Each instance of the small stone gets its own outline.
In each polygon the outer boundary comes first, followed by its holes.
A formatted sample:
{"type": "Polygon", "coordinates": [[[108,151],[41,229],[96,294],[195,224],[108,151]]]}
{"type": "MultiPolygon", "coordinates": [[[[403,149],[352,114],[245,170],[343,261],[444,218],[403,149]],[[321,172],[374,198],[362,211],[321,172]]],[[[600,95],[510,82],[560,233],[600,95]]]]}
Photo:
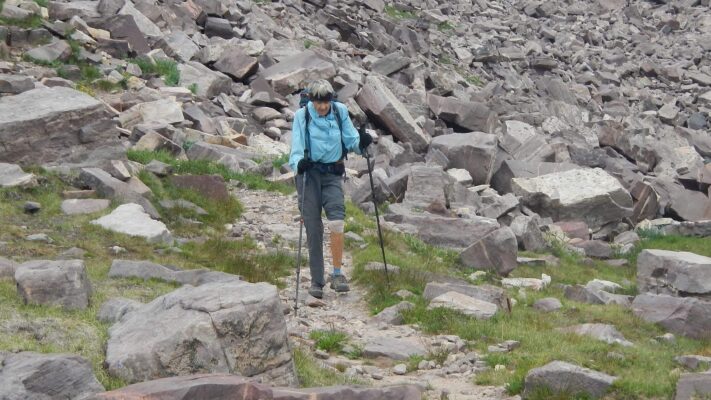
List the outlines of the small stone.
{"type": "Polygon", "coordinates": [[[670,333],[665,333],[664,335],[658,336],[654,338],[659,342],[664,342],[672,344],[676,342],[676,338],[674,334],[670,333]]]}
{"type": "Polygon", "coordinates": [[[495,371],[502,371],[506,370],[506,366],[505,365],[497,364],[494,368],[495,371]]]}
{"type": "Polygon", "coordinates": [[[32,234],[27,236],[25,240],[32,241],[39,241],[44,242],[50,244],[54,242],[48,235],[43,233],[38,233],[40,234],[32,234]]]}
{"type": "Polygon", "coordinates": [[[418,363],[418,370],[424,370],[429,369],[429,361],[425,360],[423,360],[418,363]]]}
{"type": "Polygon", "coordinates": [[[127,251],[125,248],[118,246],[113,246],[108,249],[112,252],[112,254],[116,255],[124,253],[128,252],[127,251]]]}
{"type": "Polygon", "coordinates": [[[405,375],[407,372],[407,366],[404,364],[396,364],[398,365],[394,366],[392,372],[396,375],[405,375]]]}
{"type": "Polygon", "coordinates": [[[399,290],[394,294],[403,299],[405,299],[413,296],[415,295],[411,292],[407,290],[403,289],[399,290]]]}
{"type": "Polygon", "coordinates": [[[346,239],[361,243],[365,241],[362,237],[354,232],[346,232],[344,236],[345,236],[346,239]]]}
{"type": "Polygon", "coordinates": [[[556,311],[562,308],[562,305],[559,299],[550,297],[552,298],[544,298],[537,301],[533,304],[533,308],[537,310],[545,312],[549,312],[556,311]]]}
{"type": "Polygon", "coordinates": [[[323,350],[317,349],[314,353],[314,355],[316,358],[326,360],[330,358],[329,354],[323,350]]]}
{"type": "Polygon", "coordinates": [[[375,380],[380,380],[384,379],[384,375],[379,371],[375,371],[371,373],[371,378],[375,380]]]}
{"type": "Polygon", "coordinates": [[[30,201],[26,201],[24,205],[24,212],[29,214],[33,214],[36,213],[41,210],[41,204],[37,202],[30,201]]]}
{"type": "Polygon", "coordinates": [[[148,171],[160,177],[164,177],[172,173],[172,166],[157,160],[153,160],[147,164],[145,168],[148,171]]]}

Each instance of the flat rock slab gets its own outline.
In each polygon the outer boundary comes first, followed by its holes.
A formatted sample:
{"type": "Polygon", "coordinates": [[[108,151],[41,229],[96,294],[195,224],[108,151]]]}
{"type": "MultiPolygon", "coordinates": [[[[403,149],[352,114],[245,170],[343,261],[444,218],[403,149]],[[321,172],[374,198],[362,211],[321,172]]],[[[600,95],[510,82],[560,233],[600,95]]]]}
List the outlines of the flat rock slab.
{"type": "Polygon", "coordinates": [[[706,397],[711,395],[711,373],[707,372],[705,373],[698,373],[682,374],[677,383],[676,391],[674,400],[691,400],[708,398],[706,397]]]}
{"type": "Polygon", "coordinates": [[[533,308],[540,311],[547,312],[551,312],[556,311],[562,308],[562,304],[559,299],[555,298],[544,298],[537,301],[533,304],[533,308]]]}
{"type": "Polygon", "coordinates": [[[43,354],[31,352],[8,353],[0,351],[0,396],[4,399],[69,399],[86,400],[92,398],[94,394],[105,391],[103,387],[94,375],[91,364],[83,357],[67,354],[43,354]]]}
{"type": "Polygon", "coordinates": [[[448,292],[457,292],[472,298],[497,305],[500,310],[510,311],[509,299],[504,289],[491,285],[478,285],[462,284],[442,282],[427,282],[423,295],[425,299],[430,301],[439,296],[448,292]]]}
{"type": "Polygon", "coordinates": [[[665,295],[642,294],[635,297],[632,306],[632,310],[634,314],[648,322],[656,323],[672,333],[698,339],[706,339],[711,338],[711,302],[705,301],[691,297],[682,298],[665,295]]]}
{"type": "Polygon", "coordinates": [[[626,347],[634,346],[632,342],[627,341],[624,337],[613,325],[596,323],[588,323],[562,328],[557,328],[556,330],[561,332],[572,333],[583,336],[588,336],[607,343],[610,344],[619,344],[626,347]]]}
{"type": "Polygon", "coordinates": [[[287,337],[286,323],[276,287],[263,282],[255,284],[239,281],[208,283],[197,287],[186,285],[151,302],[128,314],[110,329],[106,355],[106,363],[109,374],[131,383],[141,382],[157,376],[176,376],[203,373],[231,373],[258,378],[279,385],[292,385],[296,383],[296,375],[287,337]]]}
{"type": "Polygon", "coordinates": [[[143,306],[143,304],[134,300],[122,298],[113,298],[106,301],[101,307],[97,315],[97,319],[102,322],[113,324],[121,320],[126,315],[138,309],[143,306]]]}
{"type": "Polygon", "coordinates": [[[460,312],[465,315],[479,319],[488,319],[494,316],[498,310],[497,305],[489,302],[484,301],[456,292],[448,292],[434,298],[430,303],[427,309],[441,308],[445,308],[460,312]]]}
{"type": "Polygon", "coordinates": [[[637,274],[638,288],[641,293],[648,292],[659,294],[666,294],[678,296],[706,296],[711,294],[711,258],[688,252],[679,252],[651,249],[645,249],[639,255],[637,261],[637,274]]]}
{"type": "Polygon", "coordinates": [[[214,282],[220,282],[237,281],[241,280],[240,276],[218,271],[214,271],[207,269],[180,270],[175,268],[171,268],[158,264],[147,261],[140,261],[116,259],[112,261],[108,276],[112,278],[137,278],[146,280],[151,279],[159,279],[164,281],[197,286],[207,283],[214,282]]]}
{"type": "Polygon", "coordinates": [[[506,276],[517,267],[517,258],[518,246],[516,238],[511,228],[505,226],[493,231],[479,240],[474,242],[459,255],[460,259],[464,265],[472,268],[487,269],[495,272],[501,276],[506,276]]]}
{"type": "Polygon", "coordinates": [[[153,219],[144,210],[142,206],[134,203],[129,203],[118,206],[112,213],[90,222],[109,230],[134,236],[144,237],[150,242],[157,242],[172,243],[173,239],[171,234],[164,223],[153,219]]]}
{"type": "Polygon", "coordinates": [[[34,174],[26,173],[18,165],[5,163],[0,163],[0,187],[34,187],[38,184],[34,174]]]}
{"type": "Polygon", "coordinates": [[[278,63],[267,68],[260,73],[268,83],[270,83],[274,90],[281,95],[287,95],[298,91],[302,82],[307,82],[316,79],[329,79],[336,75],[336,66],[333,61],[310,50],[307,50],[300,53],[284,59],[278,63]]]}
{"type": "Polygon", "coordinates": [[[407,360],[410,356],[415,355],[424,356],[427,352],[424,346],[417,340],[399,339],[387,337],[376,337],[368,340],[364,347],[363,354],[364,358],[375,358],[382,357],[389,358],[393,360],[407,360]]]}
{"type": "Polygon", "coordinates": [[[63,213],[68,215],[87,214],[98,212],[104,210],[110,206],[110,200],[104,199],[68,199],[61,202],[61,209],[63,213]]]}
{"type": "Polygon", "coordinates": [[[62,260],[58,261],[42,260],[34,260],[18,265],[15,271],[15,277],[18,292],[26,304],[53,305],[59,306],[69,309],[86,309],[89,305],[92,289],[83,260],[62,260]]]}
{"type": "Polygon", "coordinates": [[[525,379],[525,386],[523,396],[524,400],[537,390],[546,389],[558,393],[567,394],[572,396],[578,394],[584,394],[591,398],[599,398],[605,395],[608,390],[617,378],[606,374],[561,361],[554,361],[544,366],[530,370],[525,379]]]}

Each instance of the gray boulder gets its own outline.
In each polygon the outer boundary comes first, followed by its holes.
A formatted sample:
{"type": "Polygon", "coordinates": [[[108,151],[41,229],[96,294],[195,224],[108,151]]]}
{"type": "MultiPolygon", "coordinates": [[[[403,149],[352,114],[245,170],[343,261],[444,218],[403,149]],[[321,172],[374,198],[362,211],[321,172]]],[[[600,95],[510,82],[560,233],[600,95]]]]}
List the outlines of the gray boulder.
{"type": "Polygon", "coordinates": [[[395,138],[402,142],[410,143],[415,151],[420,152],[425,151],[429,143],[429,138],[415,121],[410,113],[407,109],[382,81],[374,75],[369,75],[364,86],[356,99],[359,106],[367,113],[373,116],[390,131],[395,138]]]}
{"type": "Polygon", "coordinates": [[[431,300],[428,309],[445,308],[456,311],[464,315],[479,319],[488,319],[494,316],[498,310],[498,306],[492,303],[468,296],[458,292],[447,292],[438,296],[431,300]]]}
{"type": "Polygon", "coordinates": [[[512,192],[512,178],[534,178],[544,175],[584,168],[577,165],[569,163],[537,162],[531,162],[512,160],[505,160],[494,174],[491,180],[491,186],[500,193],[508,193],[512,192]]]}
{"type": "Polygon", "coordinates": [[[164,36],[158,41],[157,46],[163,49],[167,55],[180,61],[187,62],[191,60],[200,49],[184,31],[176,31],[164,36]]]}
{"type": "Polygon", "coordinates": [[[180,86],[188,88],[194,85],[196,88],[195,95],[203,97],[212,98],[223,92],[229,93],[232,81],[228,76],[220,72],[212,70],[198,62],[191,61],[177,66],[180,73],[180,86]]]}
{"type": "Polygon", "coordinates": [[[429,301],[447,292],[457,292],[476,299],[495,304],[502,310],[506,311],[510,311],[510,301],[503,288],[491,285],[473,285],[461,283],[437,282],[428,282],[423,293],[423,297],[429,301]]]}
{"type": "Polygon", "coordinates": [[[118,322],[126,315],[138,309],[143,306],[143,304],[134,300],[122,298],[112,298],[103,303],[97,315],[97,319],[102,322],[112,324],[118,322]]]}
{"type": "Polygon", "coordinates": [[[15,280],[17,284],[17,289],[25,304],[51,305],[60,306],[66,309],[85,309],[89,306],[92,289],[83,260],[62,260],[58,261],[40,260],[35,260],[18,265],[15,271],[15,280]]]}
{"type": "Polygon", "coordinates": [[[424,346],[419,341],[411,339],[401,339],[385,336],[376,336],[378,337],[369,338],[365,344],[363,351],[363,357],[368,358],[373,358],[382,357],[389,358],[393,360],[407,360],[410,356],[415,355],[423,356],[428,353],[424,346]]]}
{"type": "Polygon", "coordinates": [[[238,48],[228,48],[214,64],[215,69],[237,80],[243,80],[254,74],[257,71],[259,64],[257,59],[242,52],[242,50],[238,48]]]}
{"type": "Polygon", "coordinates": [[[37,47],[26,52],[25,56],[35,61],[50,63],[58,61],[60,62],[67,61],[72,54],[72,50],[70,46],[66,41],[61,40],[43,46],[37,47]]]}
{"type": "Polygon", "coordinates": [[[5,278],[10,278],[14,279],[15,271],[17,267],[17,263],[9,259],[0,256],[0,279],[5,278]]]}
{"type": "Polygon", "coordinates": [[[180,270],[176,268],[171,268],[158,264],[147,261],[140,261],[116,259],[112,261],[108,276],[112,278],[137,278],[146,280],[151,279],[159,279],[168,282],[172,282],[197,286],[211,282],[220,282],[237,281],[241,279],[240,276],[207,269],[202,269],[180,270]]]}
{"type": "Polygon", "coordinates": [[[648,322],[656,323],[672,333],[698,339],[706,339],[711,338],[711,302],[705,301],[691,297],[678,298],[666,295],[642,294],[636,297],[632,304],[632,310],[634,314],[648,322]]]}
{"type": "Polygon", "coordinates": [[[110,200],[104,199],[68,199],[62,201],[60,207],[63,213],[67,215],[88,214],[102,211],[110,206],[110,200]]]}
{"type": "Polygon", "coordinates": [[[81,92],[63,87],[34,89],[14,96],[0,98],[0,160],[23,165],[48,163],[62,159],[83,149],[93,149],[108,143],[118,143],[110,129],[91,136],[84,136],[80,134],[81,127],[109,117],[102,102],[81,92]],[[51,127],[52,136],[50,141],[47,131],[51,127]]]}
{"type": "Polygon", "coordinates": [[[658,294],[666,294],[683,297],[690,296],[707,296],[711,294],[711,258],[688,252],[679,252],[651,249],[644,249],[637,258],[637,276],[638,288],[641,293],[648,292],[658,294]]]}
{"type": "Polygon", "coordinates": [[[158,298],[126,316],[109,330],[106,362],[109,373],[128,382],[138,382],[153,378],[201,373],[232,373],[263,379],[274,384],[293,385],[297,380],[287,338],[287,332],[281,302],[275,287],[265,283],[254,284],[238,281],[209,283],[197,287],[186,286],[158,298]]]}
{"type": "Polygon", "coordinates": [[[461,100],[454,97],[441,97],[430,93],[427,97],[427,101],[430,109],[435,116],[460,128],[473,131],[489,133],[493,133],[495,127],[497,122],[497,115],[488,108],[485,104],[481,103],[461,100]]]}
{"type": "Polygon", "coordinates": [[[402,311],[410,310],[414,308],[414,304],[406,301],[402,301],[402,302],[384,309],[381,312],[374,316],[372,320],[377,323],[382,323],[392,325],[400,325],[404,324],[404,319],[402,315],[402,311]]]}
{"type": "Polygon", "coordinates": [[[409,174],[406,182],[407,186],[407,190],[404,197],[404,203],[417,207],[421,209],[425,209],[435,204],[441,207],[445,207],[447,203],[447,180],[446,175],[441,167],[437,166],[430,166],[414,165],[409,170],[409,174]]]}
{"type": "Polygon", "coordinates": [[[216,162],[225,166],[231,170],[236,172],[240,172],[244,169],[256,168],[257,164],[253,159],[259,156],[256,153],[247,151],[244,149],[236,149],[225,146],[201,142],[196,143],[188,150],[187,155],[190,160],[208,160],[216,162]]]}
{"type": "Polygon", "coordinates": [[[705,372],[703,373],[694,373],[682,374],[677,382],[676,391],[674,398],[674,400],[693,400],[706,398],[711,395],[711,372],[705,372]]]}
{"type": "Polygon", "coordinates": [[[336,66],[333,61],[309,49],[298,54],[284,59],[278,63],[267,68],[261,72],[261,76],[268,82],[279,95],[287,95],[296,92],[302,87],[303,83],[317,79],[330,79],[336,75],[336,66]]]}
{"type": "Polygon", "coordinates": [[[540,311],[547,312],[551,312],[556,311],[562,308],[561,301],[556,298],[544,298],[539,300],[538,300],[533,304],[533,308],[540,311]]]}
{"type": "Polygon", "coordinates": [[[160,216],[158,212],[150,201],[134,190],[132,186],[111,176],[108,172],[98,168],[81,168],[77,184],[94,189],[98,195],[103,197],[115,199],[121,202],[140,204],[149,215],[154,218],[159,218],[160,216]]]}
{"type": "Polygon", "coordinates": [[[439,150],[446,156],[449,161],[447,168],[459,168],[467,170],[470,174],[473,180],[473,184],[476,185],[488,183],[493,172],[494,162],[497,150],[497,140],[496,135],[477,132],[470,133],[457,133],[435,137],[432,141],[431,147],[439,150]]]}
{"type": "Polygon", "coordinates": [[[538,390],[548,390],[558,394],[566,394],[572,397],[581,394],[589,396],[591,398],[598,398],[603,397],[617,378],[606,374],[561,361],[554,361],[541,367],[530,370],[525,379],[525,386],[523,394],[524,399],[528,398],[538,390]]]}
{"type": "Polygon", "coordinates": [[[459,255],[460,259],[464,265],[472,268],[483,269],[489,269],[502,276],[506,276],[517,267],[517,256],[518,246],[515,235],[509,227],[504,227],[495,230],[478,240],[474,242],[459,255]]]}
{"type": "Polygon", "coordinates": [[[634,346],[632,342],[627,341],[621,333],[613,325],[597,323],[587,323],[583,324],[561,328],[556,328],[557,331],[569,333],[573,333],[578,335],[591,337],[609,344],[619,344],[626,347],[634,346]]]}
{"type": "Polygon", "coordinates": [[[18,94],[35,88],[34,81],[30,77],[22,75],[0,74],[0,93],[18,94]]]}
{"type": "Polygon", "coordinates": [[[98,225],[108,230],[134,236],[142,237],[151,242],[161,242],[171,244],[173,240],[171,233],[163,222],[152,219],[150,215],[146,213],[141,205],[133,203],[127,203],[119,206],[109,214],[90,222],[93,224],[98,225]]]}
{"type": "Polygon", "coordinates": [[[674,357],[674,361],[688,369],[695,370],[699,368],[702,364],[711,365],[711,357],[706,356],[692,355],[683,355],[674,357]]]}
{"type": "Polygon", "coordinates": [[[589,285],[584,286],[580,285],[574,285],[565,287],[565,294],[564,294],[567,299],[589,304],[603,304],[607,305],[612,304],[616,304],[625,307],[630,307],[633,299],[632,296],[611,293],[589,285]]]}
{"type": "Polygon", "coordinates": [[[61,399],[84,400],[94,399],[94,395],[105,390],[94,375],[91,364],[87,360],[80,356],[65,354],[43,354],[31,352],[8,353],[0,351],[0,398],[10,400],[40,400],[61,399]]]}
{"type": "Polygon", "coordinates": [[[513,192],[522,198],[522,203],[544,217],[551,217],[554,221],[582,219],[592,228],[598,228],[607,223],[619,221],[632,215],[633,205],[631,196],[616,179],[603,170],[596,169],[572,170],[544,175],[534,178],[513,178],[512,183],[513,192]]]}
{"type": "Polygon", "coordinates": [[[20,166],[14,164],[0,163],[0,187],[22,187],[24,188],[37,186],[37,180],[34,174],[24,172],[20,166]]]}
{"type": "Polygon", "coordinates": [[[514,232],[520,250],[537,251],[544,249],[546,246],[546,242],[540,229],[538,224],[534,218],[525,215],[521,215],[514,218],[510,225],[511,230],[514,232]]]}

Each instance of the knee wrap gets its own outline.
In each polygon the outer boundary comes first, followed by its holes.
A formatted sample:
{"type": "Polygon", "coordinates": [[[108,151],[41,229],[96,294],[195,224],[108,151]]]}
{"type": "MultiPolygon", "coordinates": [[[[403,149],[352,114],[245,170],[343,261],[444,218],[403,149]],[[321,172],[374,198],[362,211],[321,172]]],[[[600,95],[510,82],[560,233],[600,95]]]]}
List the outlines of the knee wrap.
{"type": "Polygon", "coordinates": [[[342,220],[332,220],[334,221],[329,221],[327,225],[331,233],[343,233],[344,229],[344,221],[342,220]]]}

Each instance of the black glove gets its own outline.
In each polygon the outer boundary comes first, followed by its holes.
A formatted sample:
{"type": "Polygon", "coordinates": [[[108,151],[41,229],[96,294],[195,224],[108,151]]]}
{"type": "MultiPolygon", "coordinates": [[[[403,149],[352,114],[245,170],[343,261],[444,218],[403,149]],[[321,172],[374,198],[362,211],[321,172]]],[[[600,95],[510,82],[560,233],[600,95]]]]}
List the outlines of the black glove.
{"type": "Polygon", "coordinates": [[[373,141],[372,137],[367,133],[366,134],[365,129],[361,129],[359,132],[359,147],[361,151],[367,148],[373,141]]]}
{"type": "Polygon", "coordinates": [[[297,173],[299,174],[303,174],[304,172],[312,167],[312,162],[306,159],[302,159],[298,162],[297,167],[297,173]]]}

